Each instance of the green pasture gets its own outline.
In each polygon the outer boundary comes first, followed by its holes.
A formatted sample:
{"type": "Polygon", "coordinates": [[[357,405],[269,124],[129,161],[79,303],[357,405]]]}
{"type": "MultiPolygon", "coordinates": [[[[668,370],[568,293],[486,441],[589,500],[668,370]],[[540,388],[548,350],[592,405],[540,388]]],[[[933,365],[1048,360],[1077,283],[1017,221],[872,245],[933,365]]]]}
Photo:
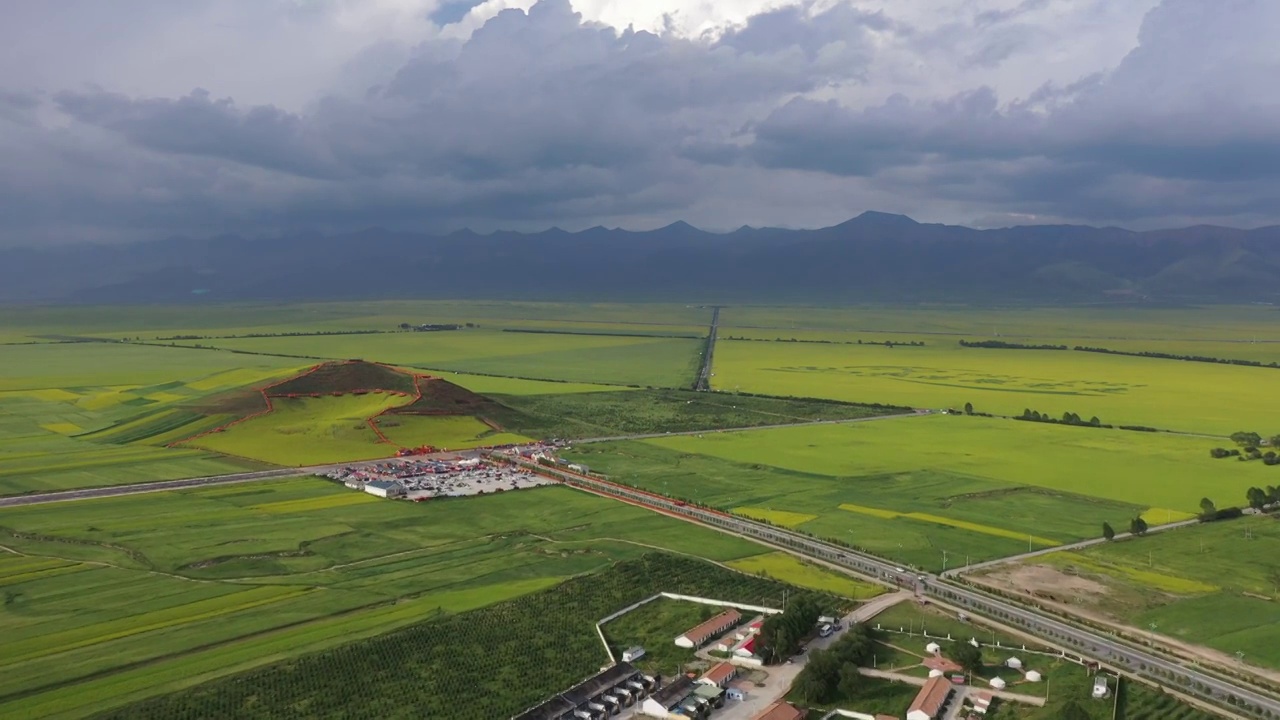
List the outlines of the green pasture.
{"type": "Polygon", "coordinates": [[[81,343],[49,345],[0,346],[0,494],[162,480],[234,472],[260,466],[202,451],[173,449],[164,446],[231,420],[234,415],[193,410],[211,396],[225,393],[251,383],[262,383],[292,372],[299,363],[272,358],[106,343],[81,343]]]}
{"type": "Polygon", "coordinates": [[[792,337],[779,330],[814,332],[810,337],[822,338],[821,333],[848,333],[854,338],[885,340],[898,333],[945,338],[965,337],[975,339],[998,337],[1012,341],[1075,338],[1098,340],[1187,341],[1224,341],[1229,342],[1280,341],[1276,323],[1278,309],[1267,306],[1108,307],[1092,306],[997,308],[931,304],[914,306],[875,305],[840,307],[772,306],[731,306],[721,310],[720,323],[723,335],[743,335],[750,331],[776,331],[763,337],[792,337]]]}
{"type": "Polygon", "coordinates": [[[412,447],[427,445],[450,450],[459,450],[477,447],[529,442],[528,438],[516,434],[498,432],[476,418],[468,416],[440,416],[384,415],[375,421],[386,437],[397,446],[412,447]]]}
{"type": "MultiPolygon", "coordinates": [[[[800,472],[842,477],[861,477],[930,471],[991,480],[1002,486],[1030,486],[1054,493],[1072,494],[1155,510],[1147,518],[1159,522],[1182,519],[1198,511],[1199,500],[1207,495],[1221,507],[1242,504],[1248,487],[1276,483],[1270,468],[1260,464],[1230,463],[1209,457],[1204,439],[1165,434],[1121,431],[974,417],[936,415],[887,419],[882,421],[653,439],[648,443],[683,453],[692,453],[740,463],[766,465],[800,472]]],[[[876,507],[875,503],[850,498],[852,504],[876,507]]],[[[918,508],[890,506],[886,510],[910,512],[918,508]]]]}
{"type": "Polygon", "coordinates": [[[185,445],[284,466],[298,466],[381,458],[394,455],[398,447],[381,441],[367,421],[382,411],[407,403],[408,398],[385,394],[368,394],[331,397],[272,398],[273,410],[220,431],[190,440],[185,445]]]}
{"type": "Polygon", "coordinates": [[[703,670],[709,663],[699,660],[694,651],[673,644],[676,637],[725,609],[709,605],[659,598],[604,624],[601,628],[615,656],[619,658],[628,647],[639,646],[646,648],[645,656],[632,664],[647,672],[671,676],[683,671],[693,663],[700,663],[703,670]]]}
{"type": "Polygon", "coordinates": [[[1225,435],[1240,429],[1256,429],[1265,435],[1273,420],[1262,389],[1280,382],[1280,370],[1076,352],[964,348],[952,343],[943,346],[899,347],[722,341],[716,346],[714,386],[721,390],[900,404],[933,408],[959,408],[971,402],[977,411],[1014,416],[1029,408],[1057,416],[1073,411],[1085,418],[1097,415],[1104,423],[1149,425],[1157,428],[1225,435]]]}
{"type": "Polygon", "coordinates": [[[533,396],[607,392],[624,392],[632,389],[624,386],[537,380],[493,376],[471,375],[449,371],[436,374],[441,378],[479,394],[486,395],[533,396]]]}
{"type": "MultiPolygon", "coordinates": [[[[1247,517],[1242,519],[1204,524],[1026,561],[1030,565],[1047,565],[1065,574],[1102,584],[1101,591],[1079,594],[1079,600],[1090,608],[1143,629],[1154,629],[1158,632],[1233,654],[1244,651],[1247,662],[1280,669],[1280,606],[1280,523],[1269,517],[1247,517]]],[[[1001,577],[1007,573],[998,568],[990,572],[1001,577]]],[[[1008,578],[992,578],[998,585],[1008,578]]]]}
{"type": "Polygon", "coordinates": [[[515,412],[501,414],[492,418],[505,428],[531,436],[571,438],[649,434],[799,423],[817,420],[854,419],[903,411],[823,401],[751,397],[668,389],[645,390],[627,392],[548,394],[517,396],[496,394],[492,397],[515,412]]]}
{"type": "Polygon", "coordinates": [[[0,307],[0,342],[50,342],[59,337],[78,336],[151,339],[184,335],[212,336],[277,333],[397,330],[400,323],[471,323],[485,327],[523,327],[598,332],[693,332],[710,324],[710,310],[674,304],[561,303],[497,301],[346,301],[314,303],[234,303],[201,305],[146,306],[0,307]]]}
{"type": "Polygon", "coordinates": [[[0,622],[7,650],[0,662],[0,715],[82,716],[122,702],[421,620],[436,612],[461,612],[525,594],[659,548],[727,562],[763,553],[761,546],[608,500],[557,487],[430,503],[383,501],[318,478],[296,479],[0,510],[0,587],[7,601],[0,622]]]}
{"type": "Polygon", "coordinates": [[[697,368],[702,342],[696,339],[554,334],[510,333],[484,329],[439,332],[261,338],[198,341],[202,344],[245,352],[302,356],[325,359],[365,359],[428,370],[605,384],[674,387],[691,385],[697,368]]]}
{"type": "Polygon", "coordinates": [[[907,564],[932,569],[948,568],[1097,536],[1104,520],[1121,527],[1145,507],[991,475],[958,470],[943,463],[913,463],[910,449],[884,457],[902,457],[905,463],[893,469],[859,466],[859,451],[846,445],[841,434],[869,429],[912,428],[928,419],[905,418],[842,426],[820,426],[666,438],[640,442],[615,442],[580,446],[567,456],[617,480],[848,543],[907,564]]]}

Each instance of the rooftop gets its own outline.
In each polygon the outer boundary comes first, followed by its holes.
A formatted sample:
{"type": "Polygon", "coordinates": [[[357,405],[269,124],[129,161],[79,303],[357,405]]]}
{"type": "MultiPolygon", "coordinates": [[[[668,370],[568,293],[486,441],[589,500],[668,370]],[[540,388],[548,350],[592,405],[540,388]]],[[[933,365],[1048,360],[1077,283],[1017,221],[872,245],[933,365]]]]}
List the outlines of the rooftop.
{"type": "Polygon", "coordinates": [[[778,701],[768,707],[759,714],[754,717],[753,720],[800,720],[805,717],[806,712],[786,702],[782,701],[778,701]]]}
{"type": "Polygon", "coordinates": [[[670,707],[690,694],[693,683],[693,680],[683,674],[673,680],[667,685],[652,694],[652,699],[656,702],[666,707],[670,707]]]}
{"type": "Polygon", "coordinates": [[[917,695],[908,710],[908,715],[918,710],[923,711],[931,717],[936,716],[950,695],[952,688],[950,683],[945,677],[936,677],[928,680],[917,695]]]}
{"type": "Polygon", "coordinates": [[[696,643],[699,643],[715,634],[727,626],[737,622],[742,618],[741,613],[733,608],[719,614],[687,631],[681,635],[696,643]]]}
{"type": "Polygon", "coordinates": [[[639,674],[639,670],[624,661],[608,668],[539,705],[516,716],[512,720],[543,720],[558,718],[580,706],[612,687],[639,674]]]}
{"type": "Polygon", "coordinates": [[[721,662],[711,668],[700,678],[718,685],[729,679],[735,675],[737,671],[736,667],[730,663],[725,662],[721,662]]]}

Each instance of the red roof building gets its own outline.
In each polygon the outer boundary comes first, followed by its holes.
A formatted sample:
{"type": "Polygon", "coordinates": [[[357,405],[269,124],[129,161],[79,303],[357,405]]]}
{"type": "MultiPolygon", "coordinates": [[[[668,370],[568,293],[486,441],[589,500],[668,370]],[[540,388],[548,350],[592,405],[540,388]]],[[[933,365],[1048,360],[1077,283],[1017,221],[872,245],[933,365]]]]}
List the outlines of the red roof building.
{"type": "Polygon", "coordinates": [[[807,716],[807,711],[796,707],[783,701],[778,701],[768,707],[759,714],[755,716],[752,720],[802,720],[807,716]]]}
{"type": "Polygon", "coordinates": [[[681,647],[692,648],[700,647],[714,636],[731,628],[742,619],[741,613],[733,609],[729,609],[689,630],[675,639],[675,644],[681,647]]]}
{"type": "Polygon", "coordinates": [[[736,666],[726,662],[721,662],[708,670],[698,681],[702,683],[724,688],[737,676],[738,670],[736,666]]]}
{"type": "Polygon", "coordinates": [[[945,677],[935,677],[928,680],[919,692],[909,708],[907,715],[907,720],[935,720],[940,716],[943,709],[952,692],[952,686],[945,677]]]}

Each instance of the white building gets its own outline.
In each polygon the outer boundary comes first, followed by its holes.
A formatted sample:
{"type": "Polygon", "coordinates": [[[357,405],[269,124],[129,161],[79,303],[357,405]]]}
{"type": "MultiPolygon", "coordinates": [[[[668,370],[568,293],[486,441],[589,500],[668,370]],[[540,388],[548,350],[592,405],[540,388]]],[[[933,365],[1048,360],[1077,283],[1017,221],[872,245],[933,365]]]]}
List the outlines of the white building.
{"type": "Polygon", "coordinates": [[[1001,677],[995,677],[989,680],[990,686],[998,690],[1006,689],[1007,683],[1001,677]]]}
{"type": "Polygon", "coordinates": [[[1010,657],[1005,661],[1005,665],[1009,668],[1014,669],[1021,669],[1023,665],[1022,661],[1016,657],[1010,657]]]}
{"type": "Polygon", "coordinates": [[[1100,674],[1095,676],[1092,692],[1092,696],[1095,698],[1106,698],[1109,694],[1109,688],[1106,676],[1100,674]]]}
{"type": "Polygon", "coordinates": [[[1025,673],[1025,679],[1029,682],[1039,682],[1042,680],[1042,676],[1040,672],[1034,670],[1030,670],[1025,673]]]}
{"type": "Polygon", "coordinates": [[[370,481],[364,485],[364,491],[375,496],[385,498],[393,498],[404,497],[406,493],[405,489],[400,483],[392,481],[370,481]]]}
{"type": "Polygon", "coordinates": [[[630,662],[645,656],[645,649],[639,646],[635,646],[625,650],[622,654],[622,660],[625,662],[630,662]]]}

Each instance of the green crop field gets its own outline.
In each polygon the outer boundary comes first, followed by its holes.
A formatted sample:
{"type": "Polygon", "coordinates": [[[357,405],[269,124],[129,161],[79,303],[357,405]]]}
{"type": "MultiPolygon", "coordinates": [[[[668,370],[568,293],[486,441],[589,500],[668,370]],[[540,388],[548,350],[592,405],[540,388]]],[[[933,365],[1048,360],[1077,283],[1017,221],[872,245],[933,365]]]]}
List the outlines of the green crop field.
{"type": "MultiPolygon", "coordinates": [[[[416,716],[465,720],[511,717],[598,672],[608,657],[593,624],[602,617],[647,597],[655,586],[692,595],[716,595],[730,601],[771,605],[781,601],[788,588],[778,583],[735,573],[704,562],[651,553],[591,575],[578,576],[549,589],[466,613],[441,617],[422,617],[410,627],[213,682],[107,713],[101,717],[134,720],[219,717],[296,718],[303,707],[307,716],[361,718],[416,716]],[[346,684],[350,677],[367,678],[363,683],[346,684]],[[334,692],[335,681],[342,683],[342,692],[334,692]]],[[[69,705],[85,700],[71,697],[64,700],[69,705]]]]}
{"type": "Polygon", "coordinates": [[[1099,536],[1104,521],[1122,529],[1139,513],[1153,523],[1181,520],[1196,511],[1199,499],[1208,493],[1222,506],[1243,501],[1246,487],[1265,481],[1266,466],[1242,468],[1210,459],[1196,439],[979,418],[934,416],[896,418],[873,422],[759,430],[579,446],[570,457],[619,480],[859,546],[886,557],[928,568],[941,568],[944,549],[951,566],[1099,536]]]}
{"type": "Polygon", "coordinates": [[[905,409],[883,408],[832,402],[750,397],[680,390],[659,389],[601,393],[540,394],[515,396],[495,394],[493,398],[514,411],[493,417],[503,426],[532,436],[572,438],[616,436],[788,424],[819,420],[850,419],[905,412],[905,409]]]}
{"type": "MultiPolygon", "coordinates": [[[[1199,500],[1207,495],[1222,507],[1243,503],[1248,487],[1268,484],[1271,468],[1228,463],[1210,458],[1203,439],[1164,434],[1072,427],[976,417],[928,416],[841,425],[771,429],[730,434],[654,439],[649,443],[681,452],[832,476],[873,476],[930,470],[1065,493],[1156,509],[1148,518],[1156,522],[1183,519],[1198,511],[1199,500]]],[[[875,503],[850,499],[851,503],[875,507],[875,503]]],[[[890,510],[906,512],[913,508],[886,507],[890,510]]]]}
{"type": "Polygon", "coordinates": [[[687,386],[693,382],[703,342],[696,339],[518,333],[511,333],[482,329],[439,332],[201,340],[200,344],[246,352],[300,356],[323,359],[364,359],[429,370],[591,383],[669,387],[687,386]]]}
{"type": "Polygon", "coordinates": [[[815,564],[803,561],[785,552],[775,552],[731,561],[726,564],[735,569],[775,579],[787,584],[829,594],[860,600],[872,598],[886,591],[883,586],[857,580],[846,575],[839,574],[815,564]]]}
{"type": "Polygon", "coordinates": [[[381,442],[367,420],[382,411],[406,403],[408,398],[382,394],[312,398],[273,398],[273,411],[219,431],[188,441],[185,445],[284,466],[298,466],[389,457],[395,454],[397,446],[381,442]]]}
{"type": "Polygon", "coordinates": [[[139,482],[235,472],[260,466],[198,450],[166,448],[166,444],[217,426],[235,415],[193,411],[206,397],[290,374],[299,364],[293,360],[108,343],[78,343],[50,345],[0,346],[0,494],[139,482]]]}
{"type": "Polygon", "coordinates": [[[1280,523],[1269,517],[1246,518],[1202,524],[1137,539],[1105,544],[1070,553],[1052,554],[1015,567],[995,567],[978,575],[982,580],[1001,588],[1029,588],[1058,601],[1144,628],[1219,650],[1228,656],[1243,651],[1246,662],[1280,669],[1280,606],[1280,523]]]}
{"type": "Polygon", "coordinates": [[[760,546],[608,500],[557,487],[424,504],[378,500],[324,480],[305,478],[1,510],[0,518],[0,584],[6,600],[0,631],[7,640],[0,679],[0,717],[45,716],[38,708],[60,708],[63,716],[77,716],[209,677],[419,621],[437,611],[461,612],[525,594],[660,547],[726,562],[766,552],[760,546]],[[278,638],[294,638],[298,644],[274,644],[278,638]],[[192,676],[169,672],[186,667],[192,676]]]}
{"type": "Polygon", "coordinates": [[[236,303],[196,306],[0,307],[0,342],[53,342],[65,336],[154,339],[187,335],[203,337],[276,333],[376,331],[396,330],[401,323],[471,323],[482,326],[609,332],[655,332],[676,333],[705,332],[711,310],[674,304],[590,304],[500,301],[347,301],[316,303],[236,303]]]}
{"type": "Polygon", "coordinates": [[[464,416],[426,416],[388,415],[375,421],[389,440],[399,446],[410,447],[428,445],[449,450],[458,450],[484,446],[529,442],[528,438],[510,433],[497,432],[476,418],[464,416]]]}
{"type": "Polygon", "coordinates": [[[971,402],[978,411],[1016,416],[1028,407],[1057,417],[1068,411],[1114,424],[1139,424],[1168,429],[1226,435],[1241,429],[1256,429],[1265,435],[1273,419],[1262,389],[1280,383],[1280,369],[1235,366],[1076,352],[965,348],[953,343],[942,346],[900,347],[723,341],[716,345],[714,387],[723,390],[900,404],[934,408],[959,408],[971,402]]]}

